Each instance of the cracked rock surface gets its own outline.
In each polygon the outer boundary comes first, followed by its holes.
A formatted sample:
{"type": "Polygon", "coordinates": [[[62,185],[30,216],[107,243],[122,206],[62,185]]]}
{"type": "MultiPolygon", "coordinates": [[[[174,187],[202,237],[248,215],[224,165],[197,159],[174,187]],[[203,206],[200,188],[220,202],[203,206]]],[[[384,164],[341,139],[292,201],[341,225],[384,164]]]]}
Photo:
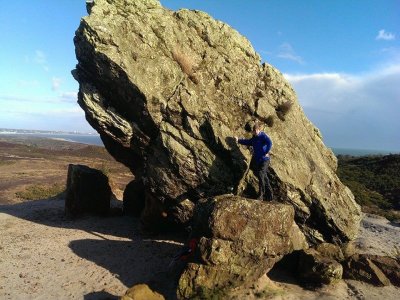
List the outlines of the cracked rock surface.
{"type": "Polygon", "coordinates": [[[294,91],[279,71],[267,63],[261,64],[260,59],[248,40],[228,25],[214,19],[204,12],[183,9],[176,12],[163,8],[157,0],[132,1],[122,0],[96,0],[90,10],[90,15],[83,18],[74,38],[78,63],[73,75],[80,84],[78,101],[92,127],[98,131],[107,149],[116,159],[130,168],[137,180],[142,181],[146,194],[146,202],[142,217],[145,224],[156,227],[171,223],[178,224],[180,219],[187,220],[188,211],[183,218],[170,213],[181,201],[197,202],[201,198],[229,193],[250,197],[256,193],[257,182],[249,166],[251,154],[245,147],[238,147],[232,136],[251,137],[245,129],[245,125],[257,120],[265,125],[264,129],[273,141],[271,170],[271,178],[276,201],[293,205],[297,223],[310,243],[330,242],[341,243],[356,237],[361,217],[360,209],[349,189],[342,184],[336,175],[337,162],[335,156],[323,143],[320,132],[305,116],[294,91]],[[292,104],[287,112],[283,109],[286,103],[292,104]]]}

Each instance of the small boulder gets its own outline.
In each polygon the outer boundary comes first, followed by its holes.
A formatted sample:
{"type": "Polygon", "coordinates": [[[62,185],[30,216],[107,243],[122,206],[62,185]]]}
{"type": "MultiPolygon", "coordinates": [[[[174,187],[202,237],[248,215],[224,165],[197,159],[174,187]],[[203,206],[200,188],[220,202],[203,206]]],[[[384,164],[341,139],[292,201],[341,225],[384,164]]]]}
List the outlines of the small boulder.
{"type": "Polygon", "coordinates": [[[308,249],[306,250],[300,251],[299,256],[298,268],[297,272],[299,275],[299,277],[303,284],[314,286],[324,284],[331,284],[336,282],[342,278],[343,273],[343,269],[342,265],[335,260],[330,258],[324,257],[317,251],[314,249],[308,249]]]}
{"type": "Polygon", "coordinates": [[[150,289],[148,285],[144,284],[138,284],[134,286],[127,290],[126,294],[119,299],[121,300],[164,300],[165,298],[160,294],[150,289]]]}
{"type": "Polygon", "coordinates": [[[74,217],[84,213],[92,213],[102,215],[108,214],[110,207],[111,189],[108,181],[108,177],[98,170],[82,165],[76,165],[70,164],[68,168],[68,172],[65,205],[65,212],[67,216],[74,217]]]}
{"type": "Polygon", "coordinates": [[[362,281],[378,286],[386,286],[390,285],[390,281],[382,271],[373,261],[371,258],[373,256],[366,254],[356,254],[348,258],[344,263],[344,278],[357,280],[362,281]]]}
{"type": "Polygon", "coordinates": [[[369,254],[369,259],[376,265],[380,268],[381,271],[385,274],[392,284],[398,287],[400,287],[400,265],[399,260],[386,256],[370,255],[369,254]]]}
{"type": "Polygon", "coordinates": [[[145,195],[144,186],[141,180],[137,180],[135,179],[129,183],[126,187],[124,191],[123,198],[123,208],[124,214],[131,215],[138,217],[140,216],[144,208],[145,204],[145,195]]]}
{"type": "Polygon", "coordinates": [[[356,246],[353,240],[342,245],[341,249],[345,259],[347,259],[356,254],[357,250],[356,246]]]}

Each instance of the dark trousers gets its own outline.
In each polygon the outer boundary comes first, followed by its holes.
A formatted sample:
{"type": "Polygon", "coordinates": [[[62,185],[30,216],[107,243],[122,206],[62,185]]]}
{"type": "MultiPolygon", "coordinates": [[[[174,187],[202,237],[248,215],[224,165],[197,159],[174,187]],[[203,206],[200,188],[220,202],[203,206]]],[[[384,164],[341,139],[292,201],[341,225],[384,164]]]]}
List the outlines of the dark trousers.
{"type": "Polygon", "coordinates": [[[258,164],[255,168],[256,175],[259,181],[259,199],[262,200],[272,201],[273,197],[273,194],[271,186],[269,181],[268,174],[268,170],[270,162],[271,161],[267,160],[263,162],[258,164]]]}

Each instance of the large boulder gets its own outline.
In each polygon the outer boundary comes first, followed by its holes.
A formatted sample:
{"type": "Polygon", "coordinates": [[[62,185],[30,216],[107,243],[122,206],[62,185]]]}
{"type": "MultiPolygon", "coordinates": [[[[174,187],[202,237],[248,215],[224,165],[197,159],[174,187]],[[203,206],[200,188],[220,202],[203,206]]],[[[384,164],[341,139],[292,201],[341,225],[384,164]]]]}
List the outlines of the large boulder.
{"type": "Polygon", "coordinates": [[[78,63],[73,73],[79,84],[78,102],[85,112],[86,119],[99,133],[107,149],[116,159],[130,168],[137,178],[142,178],[146,191],[145,219],[147,224],[164,226],[175,206],[183,200],[195,202],[200,198],[228,193],[252,197],[257,190],[257,181],[249,166],[251,153],[244,147],[238,147],[232,136],[250,136],[245,127],[255,121],[262,122],[273,141],[271,171],[274,193],[280,201],[291,204],[295,208],[296,220],[310,242],[317,243],[324,241],[339,243],[355,238],[361,217],[360,210],[350,190],[341,183],[336,174],[337,161],[331,150],[324,145],[320,132],[306,117],[297,100],[295,92],[279,71],[267,63],[261,64],[260,58],[247,39],[228,25],[214,19],[204,12],[183,9],[176,12],[163,8],[157,0],[130,1],[122,0],[96,0],[90,10],[90,15],[83,18],[74,38],[78,63]]]}
{"type": "Polygon", "coordinates": [[[68,171],[66,192],[65,205],[65,212],[67,216],[76,217],[85,213],[91,213],[101,215],[105,215],[109,213],[110,205],[110,200],[112,193],[107,176],[100,171],[83,165],[77,165],[69,164],[68,171]]]}
{"type": "Polygon", "coordinates": [[[288,205],[251,200],[231,195],[224,195],[200,201],[195,207],[193,219],[193,237],[198,239],[197,251],[184,270],[179,280],[178,289],[178,298],[185,299],[196,297],[202,297],[208,299],[216,295],[222,295],[228,292],[233,288],[252,283],[268,272],[273,266],[278,261],[287,253],[307,247],[305,239],[299,229],[295,230],[294,213],[293,207],[288,205]],[[299,236],[303,236],[303,242],[299,243],[299,236]]]}

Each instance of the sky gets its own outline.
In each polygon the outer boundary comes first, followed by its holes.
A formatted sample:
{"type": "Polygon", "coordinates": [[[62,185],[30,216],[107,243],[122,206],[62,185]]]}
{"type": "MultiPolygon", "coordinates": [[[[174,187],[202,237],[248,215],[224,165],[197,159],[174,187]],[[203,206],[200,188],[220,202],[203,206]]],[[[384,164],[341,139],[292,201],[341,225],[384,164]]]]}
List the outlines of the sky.
{"type": "MultiPolygon", "coordinates": [[[[400,0],[337,0],[333,1],[305,0],[161,0],[162,5],[173,10],[184,8],[201,10],[228,24],[248,38],[263,61],[271,64],[284,74],[295,90],[299,101],[307,117],[321,130],[325,144],[330,147],[400,151],[400,0]]],[[[79,85],[70,74],[76,64],[73,38],[81,18],[87,14],[84,0],[39,0],[31,1],[13,0],[0,0],[0,128],[10,128],[90,132],[94,131],[85,120],[83,111],[76,102],[79,85]]]]}

